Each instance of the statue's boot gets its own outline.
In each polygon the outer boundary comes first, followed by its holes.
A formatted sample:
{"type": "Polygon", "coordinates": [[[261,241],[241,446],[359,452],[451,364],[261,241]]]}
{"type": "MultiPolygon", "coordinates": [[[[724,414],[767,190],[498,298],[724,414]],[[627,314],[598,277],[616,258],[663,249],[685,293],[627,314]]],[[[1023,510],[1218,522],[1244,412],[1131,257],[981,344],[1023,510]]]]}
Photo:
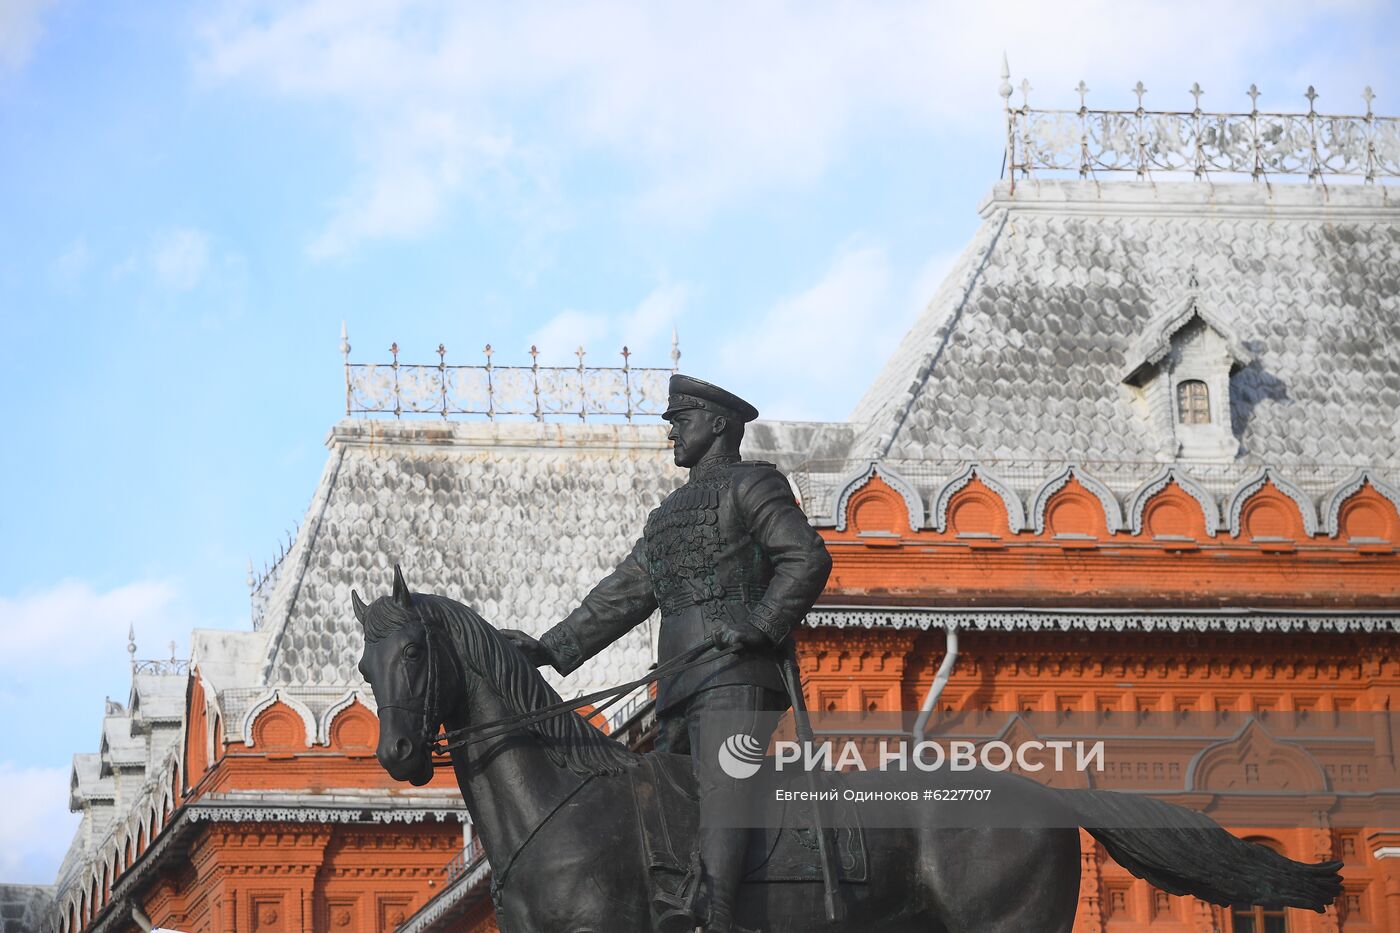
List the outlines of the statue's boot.
{"type": "Polygon", "coordinates": [[[700,833],[700,848],[706,895],[704,933],[754,933],[735,925],[733,916],[749,834],[747,829],[711,829],[701,828],[700,833]]]}

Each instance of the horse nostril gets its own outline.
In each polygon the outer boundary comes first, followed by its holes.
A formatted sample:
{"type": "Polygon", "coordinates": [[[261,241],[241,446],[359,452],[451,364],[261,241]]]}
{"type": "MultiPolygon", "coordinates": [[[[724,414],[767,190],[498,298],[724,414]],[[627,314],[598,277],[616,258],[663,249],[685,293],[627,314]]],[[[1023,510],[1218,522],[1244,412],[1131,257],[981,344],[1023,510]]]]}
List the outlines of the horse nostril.
{"type": "Polygon", "coordinates": [[[395,742],[393,748],[394,757],[396,761],[403,761],[410,757],[412,753],[412,743],[408,738],[400,737],[395,742]]]}

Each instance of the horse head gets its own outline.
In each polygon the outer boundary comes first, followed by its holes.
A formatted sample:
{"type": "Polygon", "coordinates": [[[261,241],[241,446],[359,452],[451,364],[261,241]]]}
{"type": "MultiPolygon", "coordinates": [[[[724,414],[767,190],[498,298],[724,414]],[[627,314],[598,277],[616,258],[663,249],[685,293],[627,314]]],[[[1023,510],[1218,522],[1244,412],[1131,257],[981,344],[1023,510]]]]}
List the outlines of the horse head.
{"type": "Polygon", "coordinates": [[[375,756],[392,778],[422,787],[433,775],[432,744],[448,710],[452,710],[461,689],[461,679],[443,653],[443,635],[432,615],[429,597],[410,593],[399,567],[395,565],[392,592],[367,605],[352,591],[353,610],[363,630],[365,647],[358,668],[373,690],[381,729],[375,756]]]}

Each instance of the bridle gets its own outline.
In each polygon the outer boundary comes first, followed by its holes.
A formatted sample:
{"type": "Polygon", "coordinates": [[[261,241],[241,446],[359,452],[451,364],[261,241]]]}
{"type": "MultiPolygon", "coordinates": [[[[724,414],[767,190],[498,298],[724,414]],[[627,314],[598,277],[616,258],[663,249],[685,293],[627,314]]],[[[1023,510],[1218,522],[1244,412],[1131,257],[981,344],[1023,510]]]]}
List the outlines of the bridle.
{"type": "Polygon", "coordinates": [[[409,713],[421,709],[421,720],[419,738],[423,745],[430,753],[434,753],[438,735],[438,729],[441,724],[439,696],[440,675],[435,642],[436,636],[432,625],[415,604],[411,609],[414,618],[422,627],[424,634],[424,650],[426,654],[426,682],[423,694],[394,699],[390,702],[377,704],[378,709],[399,709],[409,713]]]}
{"type": "Polygon", "coordinates": [[[602,713],[639,687],[703,664],[708,664],[742,650],[740,644],[717,650],[715,642],[705,641],[635,680],[570,700],[564,700],[542,708],[460,728],[440,731],[439,689],[441,678],[437,656],[436,634],[432,624],[414,605],[411,609],[413,616],[423,627],[426,658],[426,681],[424,694],[378,704],[379,709],[397,708],[410,713],[421,708],[422,716],[419,738],[430,755],[448,755],[454,750],[504,735],[605,700],[603,704],[595,708],[593,715],[602,713]]]}

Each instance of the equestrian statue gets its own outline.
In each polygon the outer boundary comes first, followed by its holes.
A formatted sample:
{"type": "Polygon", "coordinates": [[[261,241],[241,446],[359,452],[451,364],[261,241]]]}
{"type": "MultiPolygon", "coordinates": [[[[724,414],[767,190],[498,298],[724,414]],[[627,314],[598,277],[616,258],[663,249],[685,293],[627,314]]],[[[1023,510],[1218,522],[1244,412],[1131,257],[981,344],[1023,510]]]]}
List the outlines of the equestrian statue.
{"type": "MultiPolygon", "coordinates": [[[[493,627],[469,607],[443,596],[411,592],[396,566],[392,592],[369,605],[351,594],[366,645],[359,669],[373,689],[380,721],[377,758],[394,779],[424,785],[433,775],[433,755],[447,752],[492,870],[492,892],[502,933],[839,933],[1070,933],[1078,900],[1081,825],[1128,871],[1167,891],[1219,904],[1324,909],[1341,893],[1340,862],[1303,864],[1235,837],[1202,814],[1146,797],[1093,790],[1057,790],[1008,773],[973,772],[971,778],[1037,818],[978,827],[947,819],[938,807],[913,808],[906,827],[860,827],[856,818],[832,820],[816,805],[785,810],[778,826],[735,817],[749,806],[741,781],[721,765],[723,747],[740,731],[764,748],[789,707],[799,740],[811,741],[791,635],[827,583],[831,559],[775,465],[739,458],[744,426],[759,415],[751,404],[716,385],[678,374],[671,379],[666,418],[676,464],[690,469],[689,480],[652,511],[631,553],[565,619],[539,637],[493,627]],[[547,664],[567,675],[660,609],[658,665],[652,675],[597,695],[563,702],[535,668],[547,664]],[[658,728],[655,752],[639,756],[571,711],[655,679],[658,728]]],[[[838,776],[855,793],[889,785],[880,771],[838,776]]]]}

